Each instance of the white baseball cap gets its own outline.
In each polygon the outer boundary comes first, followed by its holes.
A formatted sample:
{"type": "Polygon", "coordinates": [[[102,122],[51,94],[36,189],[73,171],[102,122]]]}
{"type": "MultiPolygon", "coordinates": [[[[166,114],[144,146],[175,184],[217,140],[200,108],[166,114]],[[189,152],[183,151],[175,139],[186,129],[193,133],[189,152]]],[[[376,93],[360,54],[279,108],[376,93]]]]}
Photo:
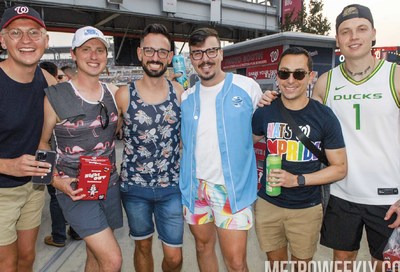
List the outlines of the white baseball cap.
{"type": "Polygon", "coordinates": [[[103,42],[107,49],[108,49],[110,45],[109,44],[104,35],[100,30],[91,26],[86,26],[81,28],[76,31],[72,41],[72,49],[74,49],[81,46],[87,41],[94,38],[98,39],[102,42],[103,42]]]}

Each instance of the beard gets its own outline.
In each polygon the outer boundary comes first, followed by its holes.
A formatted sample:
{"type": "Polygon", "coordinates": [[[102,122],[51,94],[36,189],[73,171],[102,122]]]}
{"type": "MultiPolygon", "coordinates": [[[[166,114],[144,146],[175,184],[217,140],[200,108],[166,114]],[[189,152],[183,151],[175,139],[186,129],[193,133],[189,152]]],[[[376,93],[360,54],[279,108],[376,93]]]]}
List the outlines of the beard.
{"type": "Polygon", "coordinates": [[[204,75],[198,74],[197,74],[201,80],[206,81],[213,79],[215,77],[215,73],[213,73],[211,74],[204,75]]]}
{"type": "Polygon", "coordinates": [[[167,66],[162,63],[163,62],[154,61],[150,61],[145,64],[144,65],[143,60],[141,64],[141,65],[143,69],[147,76],[157,78],[163,76],[167,70],[167,66]],[[158,71],[149,70],[146,65],[147,64],[152,64],[150,63],[159,64],[162,66],[162,69],[158,71]]]}
{"type": "MultiPolygon", "coordinates": [[[[208,81],[208,80],[212,80],[215,76],[216,75],[215,70],[214,72],[207,74],[197,72],[197,73],[201,80],[208,81]]],[[[201,68],[201,67],[206,65],[211,66],[215,65],[216,64],[209,62],[204,62],[202,63],[197,67],[201,68]]]]}

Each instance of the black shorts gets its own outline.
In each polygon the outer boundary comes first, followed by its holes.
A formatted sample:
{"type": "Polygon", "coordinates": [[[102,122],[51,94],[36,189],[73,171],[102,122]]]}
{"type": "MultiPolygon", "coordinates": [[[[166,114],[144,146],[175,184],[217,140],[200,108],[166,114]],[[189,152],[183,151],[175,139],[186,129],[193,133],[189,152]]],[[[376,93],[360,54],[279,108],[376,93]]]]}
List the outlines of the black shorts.
{"type": "Polygon", "coordinates": [[[323,222],[321,233],[321,244],[335,250],[348,251],[354,251],[359,250],[364,225],[366,231],[370,254],[376,259],[383,260],[383,251],[393,230],[387,226],[396,220],[396,214],[386,222],[384,219],[385,215],[390,206],[386,205],[367,205],[350,202],[331,195],[323,222]]]}

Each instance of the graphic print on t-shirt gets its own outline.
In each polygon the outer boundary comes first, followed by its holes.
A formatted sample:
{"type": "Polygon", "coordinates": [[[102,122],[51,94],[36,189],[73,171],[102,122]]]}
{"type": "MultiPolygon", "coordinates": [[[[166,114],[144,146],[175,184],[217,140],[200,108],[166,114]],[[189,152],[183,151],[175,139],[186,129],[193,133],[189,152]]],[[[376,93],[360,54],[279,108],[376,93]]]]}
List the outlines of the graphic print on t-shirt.
{"type": "MultiPolygon", "coordinates": [[[[316,161],[319,159],[310,152],[296,136],[287,123],[283,123],[277,122],[272,122],[267,124],[267,147],[270,154],[277,154],[281,156],[284,155],[286,156],[286,161],[296,162],[305,161],[316,161]]],[[[312,128],[308,125],[304,126],[300,126],[300,128],[307,137],[309,137],[312,128]]],[[[322,142],[318,141],[313,144],[320,149],[320,143],[322,142]]]]}

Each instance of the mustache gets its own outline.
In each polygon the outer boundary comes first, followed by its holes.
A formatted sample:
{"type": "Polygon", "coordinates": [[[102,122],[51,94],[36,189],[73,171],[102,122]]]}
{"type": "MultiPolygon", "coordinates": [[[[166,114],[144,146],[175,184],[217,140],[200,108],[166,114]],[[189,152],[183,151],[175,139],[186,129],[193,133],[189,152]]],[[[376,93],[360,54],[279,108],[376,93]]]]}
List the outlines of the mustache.
{"type": "Polygon", "coordinates": [[[212,62],[204,62],[200,64],[199,65],[200,68],[207,65],[210,66],[214,65],[214,63],[212,62]]]}
{"type": "Polygon", "coordinates": [[[163,66],[164,64],[162,62],[158,61],[149,61],[145,64],[158,64],[163,66]]]}

